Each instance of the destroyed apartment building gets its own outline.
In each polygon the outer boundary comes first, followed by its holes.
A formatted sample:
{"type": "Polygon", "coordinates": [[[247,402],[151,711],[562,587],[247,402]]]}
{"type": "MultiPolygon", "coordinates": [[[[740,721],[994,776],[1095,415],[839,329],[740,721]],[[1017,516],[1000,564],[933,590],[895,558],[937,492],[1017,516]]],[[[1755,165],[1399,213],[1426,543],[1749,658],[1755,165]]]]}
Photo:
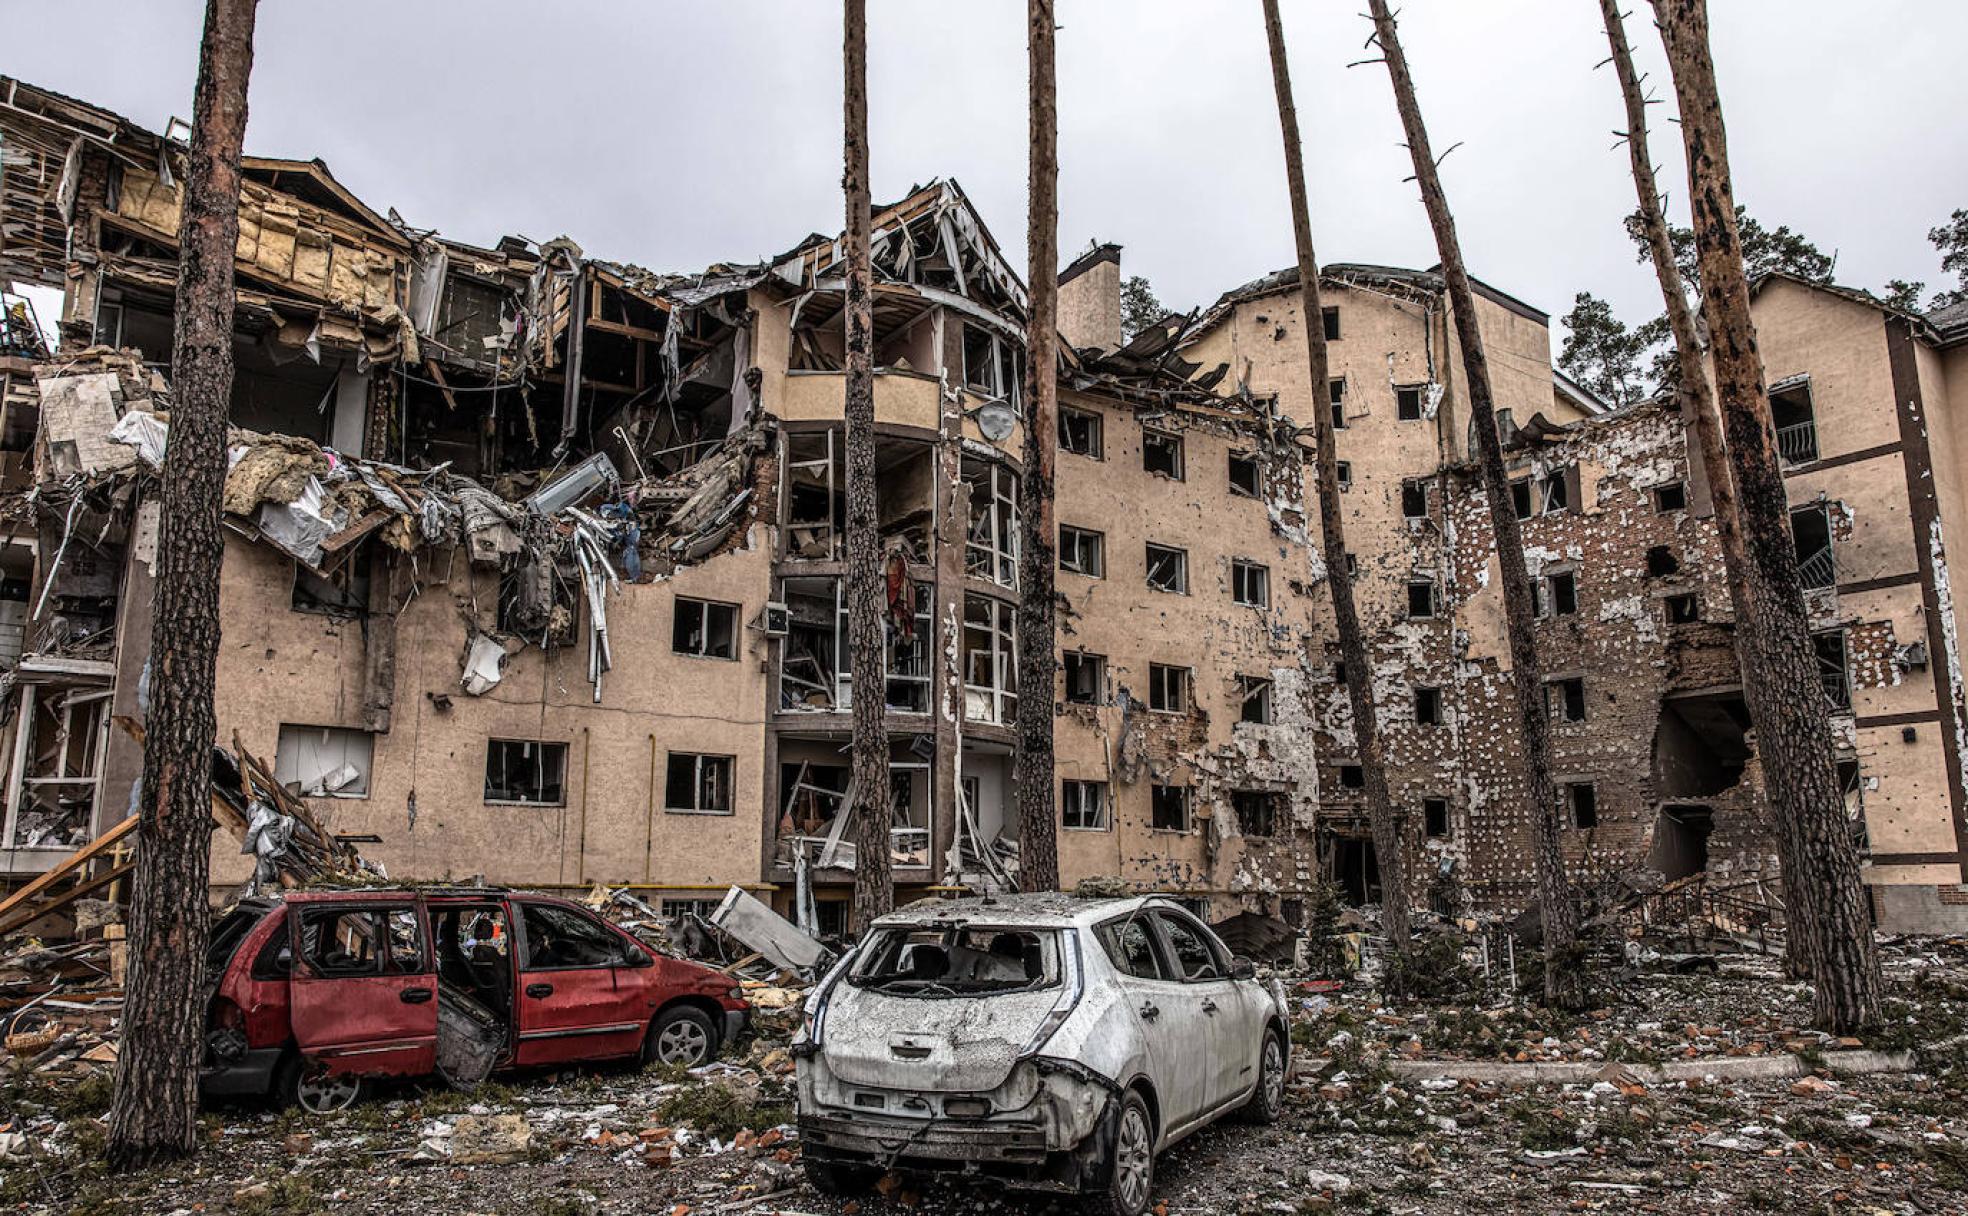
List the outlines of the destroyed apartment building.
{"type": "MultiPolygon", "coordinates": [[[[221,739],[263,758],[317,823],[399,879],[471,879],[537,887],[635,886],[667,913],[703,911],[733,884],[837,933],[856,866],[847,750],[855,682],[845,641],[842,244],[817,234],[768,262],[665,275],[595,257],[568,239],[466,245],[371,209],[318,162],[245,158],[217,712],[221,739]]],[[[1532,899],[1532,823],[1521,799],[1497,564],[1470,452],[1468,399],[1439,275],[1344,263],[1324,271],[1332,382],[1307,385],[1294,272],[1280,272],[1124,339],[1118,247],[1097,244],[1061,272],[1059,682],[1054,690],[1062,881],[1104,876],[1180,897],[1218,921],[1244,912],[1296,923],[1322,881],[1364,904],[1378,895],[1343,682],[1373,683],[1418,894],[1459,910],[1523,908],[1532,899]],[[1310,491],[1310,410],[1332,411],[1371,672],[1339,665],[1310,491]]],[[[0,660],[4,660],[4,876],[22,884],[119,831],[134,810],[158,520],[156,473],[169,432],[171,314],[183,145],[90,105],[0,77],[0,278],[62,289],[59,350],[12,349],[0,362],[0,660]]],[[[1478,303],[1538,596],[1570,859],[1590,882],[1706,881],[1773,903],[1775,867],[1705,485],[1683,421],[1661,402],[1615,413],[1552,369],[1547,316],[1486,286],[1478,303]]],[[[893,874],[901,895],[1015,885],[1020,865],[1011,776],[1016,678],[1024,284],[956,183],[938,180],[875,212],[875,392],[887,658],[879,682],[890,734],[893,874]]],[[[1756,303],[1849,801],[1883,927],[1965,925],[1962,692],[1943,525],[1966,527],[1956,444],[1968,442],[1968,318],[1895,314],[1863,294],[1768,278],[1756,303]]],[[[257,864],[216,837],[213,881],[229,890],[257,864]]]]}

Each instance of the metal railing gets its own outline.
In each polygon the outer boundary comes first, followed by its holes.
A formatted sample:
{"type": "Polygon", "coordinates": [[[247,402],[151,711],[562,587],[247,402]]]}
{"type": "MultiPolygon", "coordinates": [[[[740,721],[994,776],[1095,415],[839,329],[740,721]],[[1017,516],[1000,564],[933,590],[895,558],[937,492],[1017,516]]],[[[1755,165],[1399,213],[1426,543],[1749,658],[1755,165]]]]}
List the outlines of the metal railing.
{"type": "Polygon", "coordinates": [[[1791,464],[1809,463],[1820,458],[1814,419],[1775,428],[1779,456],[1784,463],[1791,464]]]}
{"type": "Polygon", "coordinates": [[[1800,560],[1798,564],[1800,583],[1805,590],[1834,587],[1836,575],[1835,565],[1831,549],[1827,546],[1800,560]]]}

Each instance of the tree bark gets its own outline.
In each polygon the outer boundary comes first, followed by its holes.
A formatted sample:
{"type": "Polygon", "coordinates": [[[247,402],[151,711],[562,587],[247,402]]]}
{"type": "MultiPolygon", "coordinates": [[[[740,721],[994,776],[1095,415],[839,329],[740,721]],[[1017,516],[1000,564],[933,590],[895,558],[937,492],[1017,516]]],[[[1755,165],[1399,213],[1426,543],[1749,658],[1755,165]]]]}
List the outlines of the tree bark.
{"type": "Polygon", "coordinates": [[[1499,564],[1523,751],[1526,792],[1535,833],[1536,875],[1544,944],[1544,988],[1547,1002],[1570,1010],[1586,1002],[1582,971],[1576,958],[1576,918],[1564,869],[1560,810],[1552,778],[1548,711],[1535,635],[1535,614],[1519,526],[1504,465],[1483,338],[1479,328],[1473,292],[1392,13],[1385,0],[1369,0],[1376,40],[1383,54],[1423,200],[1437,244],[1442,273],[1461,350],[1475,436],[1476,456],[1487,495],[1499,564]]]}
{"type": "Polygon", "coordinates": [[[1726,135],[1709,47],[1706,0],[1654,0],[1679,104],[1711,362],[1740,516],[1752,596],[1737,633],[1757,748],[1774,812],[1791,933],[1806,935],[1805,959],[1814,973],[1814,1018],[1821,1027],[1843,1034],[1878,1022],[1882,984],[1858,857],[1836,775],[1833,744],[1798,571],[1764,375],[1753,325],[1727,156],[1726,135]]]}
{"type": "Polygon", "coordinates": [[[204,1025],[204,958],[208,933],[211,756],[215,738],[214,681],[220,634],[221,505],[233,363],[234,272],[242,148],[256,11],[255,0],[207,0],[179,231],[180,263],[176,295],[171,424],[162,482],[146,739],[130,922],[130,967],[107,1145],[108,1164],[119,1172],[190,1154],[197,1145],[197,1086],[204,1025]]]}
{"type": "MultiPolygon", "coordinates": [[[[1732,474],[1721,431],[1721,426],[1702,355],[1702,340],[1676,260],[1650,152],[1643,84],[1635,66],[1617,0],[1600,0],[1614,68],[1624,97],[1630,167],[1636,188],[1640,225],[1663,296],[1675,348],[1678,406],[1685,422],[1692,423],[1706,475],[1735,622],[1743,630],[1754,617],[1755,590],[1749,582],[1754,571],[1745,552],[1732,474]]],[[[1793,978],[1810,978],[1808,934],[1793,932],[1785,934],[1786,967],[1793,978]]],[[[1779,875],[1787,904],[1798,907],[1802,896],[1791,888],[1797,877],[1787,864],[1779,875]]],[[[1799,808],[1775,805],[1776,791],[1766,781],[1775,815],[1796,815],[1799,808]]],[[[1767,678],[1763,670],[1745,671],[1745,681],[1767,678]]],[[[1815,682],[1811,689],[1782,694],[1807,697],[1818,693],[1815,682]]]]}
{"type": "Polygon", "coordinates": [[[891,874],[889,747],[885,722],[884,585],[879,549],[874,421],[870,177],[867,129],[867,85],[866,0],[845,0],[844,68],[845,76],[844,187],[846,201],[845,336],[845,453],[847,498],[845,584],[852,691],[851,765],[854,805],[841,811],[855,815],[854,923],[859,931],[894,907],[891,874]]]}
{"type": "Polygon", "coordinates": [[[1312,238],[1300,135],[1277,0],[1263,0],[1263,11],[1282,132],[1297,259],[1302,320],[1307,344],[1308,379],[1315,445],[1315,475],[1324,562],[1342,658],[1348,674],[1347,686],[1356,748],[1359,757],[1382,892],[1383,927],[1392,950],[1403,953],[1410,939],[1410,906],[1405,873],[1405,851],[1388,793],[1384,749],[1378,730],[1368,653],[1356,608],[1351,575],[1346,566],[1346,546],[1337,477],[1336,441],[1326,390],[1329,380],[1329,359],[1324,330],[1319,275],[1312,238]]]}
{"type": "Polygon", "coordinates": [[[1055,891],[1059,881],[1054,795],[1055,578],[1056,548],[1054,465],[1057,441],[1057,117],[1054,45],[1054,0],[1028,0],[1030,162],[1028,193],[1028,270],[1030,295],[1024,379],[1024,426],[1018,638],[1016,794],[1019,809],[1020,889],[1027,891],[1055,891]]]}

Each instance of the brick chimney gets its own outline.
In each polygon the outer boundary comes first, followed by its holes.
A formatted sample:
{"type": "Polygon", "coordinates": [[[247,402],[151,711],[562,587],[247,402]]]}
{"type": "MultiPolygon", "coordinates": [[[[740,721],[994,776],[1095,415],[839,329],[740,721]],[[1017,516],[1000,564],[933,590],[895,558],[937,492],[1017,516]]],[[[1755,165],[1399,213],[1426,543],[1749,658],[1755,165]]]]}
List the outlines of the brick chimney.
{"type": "Polygon", "coordinates": [[[1065,340],[1078,350],[1096,346],[1111,352],[1122,344],[1120,255],[1121,245],[1097,242],[1059,274],[1058,326],[1065,340]]]}

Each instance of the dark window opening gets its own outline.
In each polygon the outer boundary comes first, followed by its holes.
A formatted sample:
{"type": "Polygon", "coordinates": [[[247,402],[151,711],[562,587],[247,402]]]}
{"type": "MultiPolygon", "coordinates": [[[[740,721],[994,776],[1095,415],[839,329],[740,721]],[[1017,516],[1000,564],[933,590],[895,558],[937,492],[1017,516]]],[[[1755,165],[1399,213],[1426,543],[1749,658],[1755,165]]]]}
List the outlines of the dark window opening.
{"type": "Polygon", "coordinates": [[[1073,704],[1094,705],[1104,703],[1105,661],[1103,656],[1081,652],[1066,652],[1063,657],[1063,665],[1066,702],[1073,704]]]}
{"type": "Polygon", "coordinates": [[[1352,790],[1363,790],[1365,784],[1363,766],[1356,764],[1343,764],[1338,767],[1341,788],[1352,790]]]}
{"type": "Polygon", "coordinates": [[[1407,584],[1408,617],[1416,619],[1433,618],[1436,614],[1436,584],[1431,580],[1413,580],[1407,584]]]}
{"type": "Polygon", "coordinates": [[[1812,397],[1808,381],[1791,387],[1772,391],[1770,395],[1771,411],[1779,457],[1783,463],[1795,465],[1817,460],[1820,456],[1812,397]]]}
{"type": "Polygon", "coordinates": [[[1655,825],[1654,839],[1648,863],[1671,882],[1705,871],[1708,863],[1708,844],[1713,826],[1713,810],[1707,806],[1674,805],[1662,807],[1655,825]]]}
{"type": "Polygon", "coordinates": [[[1424,401],[1422,389],[1418,387],[1400,387],[1395,389],[1397,408],[1397,418],[1401,421],[1418,421],[1424,419],[1423,407],[1424,401]]]}
{"type": "Polygon", "coordinates": [[[1662,545],[1650,547],[1646,553],[1646,568],[1648,576],[1657,578],[1671,576],[1680,570],[1680,562],[1669,546],[1662,545]]]}
{"type": "Polygon", "coordinates": [[[1187,832],[1190,828],[1190,789],[1184,786],[1153,785],[1151,797],[1151,828],[1155,830],[1181,832],[1187,832]]]}
{"type": "Polygon", "coordinates": [[[1150,664],[1150,710],[1178,713],[1186,712],[1188,704],[1187,692],[1189,676],[1189,668],[1159,664],[1150,664]]]}
{"type": "Polygon", "coordinates": [[[1186,551],[1157,545],[1151,543],[1146,546],[1147,584],[1156,590],[1180,594],[1187,594],[1186,551]]]}
{"type": "Polygon", "coordinates": [[[1564,794],[1571,824],[1574,828],[1585,829],[1597,827],[1596,788],[1591,782],[1568,783],[1564,788],[1564,794]]]}
{"type": "Polygon", "coordinates": [[[1551,701],[1551,689],[1557,689],[1558,695],[1554,708],[1562,720],[1568,722],[1583,722],[1586,717],[1586,707],[1584,687],[1582,676],[1551,680],[1547,685],[1547,700],[1551,701]]]}
{"type": "Polygon", "coordinates": [[[1061,407],[1059,418],[1059,446],[1061,450],[1099,460],[1103,454],[1102,418],[1100,414],[1061,407]]]}
{"type": "Polygon", "coordinates": [[[1343,660],[1334,662],[1332,669],[1332,678],[1337,685],[1344,686],[1348,681],[1348,669],[1346,664],[1343,660]]]}
{"type": "Polygon", "coordinates": [[[730,814],[733,810],[732,784],[735,757],[672,752],[668,757],[666,778],[665,809],[671,812],[730,814]]]}
{"type": "Polygon", "coordinates": [[[1812,640],[1820,677],[1829,704],[1832,709],[1840,711],[1850,710],[1852,706],[1851,690],[1848,672],[1846,636],[1843,631],[1829,631],[1812,635],[1812,640]]]}
{"type": "Polygon", "coordinates": [[[1258,564],[1240,560],[1232,562],[1233,590],[1234,603],[1244,606],[1268,607],[1268,568],[1258,564]]]}
{"type": "Polygon", "coordinates": [[[1107,785],[1102,782],[1075,780],[1063,780],[1061,784],[1061,827],[1073,830],[1104,830],[1108,827],[1107,816],[1107,785]]]}
{"type": "Polygon", "coordinates": [[[1667,624],[1676,625],[1695,623],[1700,619],[1698,597],[1692,593],[1667,596],[1665,600],[1665,611],[1667,624]]]}
{"type": "Polygon", "coordinates": [[[1819,505],[1791,511],[1790,518],[1801,585],[1806,589],[1819,589],[1831,587],[1835,584],[1836,572],[1832,549],[1832,537],[1829,512],[1826,507],[1819,505]]]}
{"type": "Polygon", "coordinates": [[[1432,838],[1446,838],[1451,834],[1449,801],[1444,798],[1423,798],[1422,804],[1425,835],[1432,838]]]}
{"type": "Polygon", "coordinates": [[[735,640],[738,609],[736,605],[681,598],[675,599],[675,612],[673,628],[673,649],[675,653],[711,658],[730,659],[735,657],[735,640]]]}
{"type": "Polygon", "coordinates": [[[297,563],[291,601],[292,610],[336,616],[361,616],[367,613],[370,584],[367,561],[358,556],[343,563],[327,575],[320,575],[297,563]]]}
{"type": "Polygon", "coordinates": [[[1104,576],[1104,535],[1099,532],[1061,524],[1059,531],[1058,563],[1060,570],[1097,578],[1104,576]]]}
{"type": "Polygon", "coordinates": [[[1149,473],[1162,475],[1174,480],[1184,480],[1184,459],[1183,442],[1181,436],[1145,430],[1142,437],[1143,469],[1149,473]]]}
{"type": "Polygon", "coordinates": [[[1344,377],[1334,377],[1329,382],[1329,396],[1332,424],[1335,429],[1346,429],[1347,424],[1345,409],[1346,381],[1344,377]]]}
{"type": "Polygon", "coordinates": [[[1255,456],[1232,452],[1228,458],[1228,483],[1232,493],[1254,498],[1262,496],[1262,479],[1261,466],[1255,456]]]}
{"type": "Polygon", "coordinates": [[[1322,318],[1325,340],[1330,342],[1340,340],[1341,336],[1340,311],[1335,305],[1322,308],[1322,318]]]}
{"type": "Polygon", "coordinates": [[[1276,835],[1278,816],[1278,795],[1265,791],[1236,790],[1232,792],[1232,802],[1240,834],[1246,837],[1268,838],[1276,835]]]}
{"type": "Polygon", "coordinates": [[[1337,488],[1344,490],[1350,489],[1352,484],[1352,469],[1349,461],[1340,460],[1335,462],[1335,476],[1337,488]]]}
{"type": "Polygon", "coordinates": [[[1239,676],[1238,680],[1240,707],[1239,722],[1257,724],[1271,724],[1273,682],[1265,677],[1239,676]]]}
{"type": "Polygon", "coordinates": [[[1403,516],[1408,519],[1418,519],[1428,517],[1428,498],[1426,481],[1411,481],[1403,482],[1401,499],[1403,516]]]}
{"type": "Polygon", "coordinates": [[[1653,491],[1656,511],[1663,514],[1685,509],[1687,505],[1686,483],[1676,482],[1659,486],[1653,491]]]}
{"type": "Polygon", "coordinates": [[[1554,471],[1537,482],[1540,498],[1540,514],[1558,513],[1570,510],[1572,505],[1571,485],[1574,472],[1570,467],[1554,471]]]}
{"type": "Polygon", "coordinates": [[[1564,571],[1547,575],[1542,582],[1543,600],[1541,615],[1552,617],[1572,615],[1578,612],[1576,572],[1564,571]]]}
{"type": "Polygon", "coordinates": [[[1430,687],[1416,687],[1414,691],[1414,711],[1416,724],[1425,725],[1438,725],[1441,720],[1441,695],[1439,689],[1430,687]]]}
{"type": "Polygon", "coordinates": [[[1533,515],[1532,498],[1532,486],[1529,478],[1510,483],[1510,488],[1514,513],[1519,520],[1527,520],[1533,515]]]}
{"type": "Polygon", "coordinates": [[[568,745],[563,742],[494,739],[488,741],[485,775],[484,800],[489,803],[512,803],[560,806],[565,804],[564,781],[568,745]]]}

